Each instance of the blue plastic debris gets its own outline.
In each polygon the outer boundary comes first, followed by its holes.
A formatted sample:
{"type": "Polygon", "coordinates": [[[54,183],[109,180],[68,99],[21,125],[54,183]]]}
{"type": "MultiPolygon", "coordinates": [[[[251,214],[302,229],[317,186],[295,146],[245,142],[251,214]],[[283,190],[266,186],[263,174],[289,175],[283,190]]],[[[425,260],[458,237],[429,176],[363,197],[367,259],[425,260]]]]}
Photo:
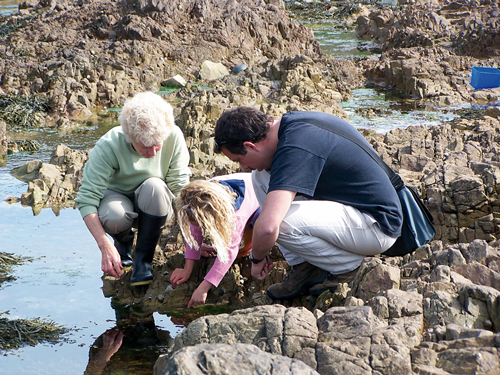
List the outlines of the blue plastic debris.
{"type": "Polygon", "coordinates": [[[473,66],[471,73],[471,79],[470,83],[472,87],[477,90],[491,88],[500,87],[500,71],[498,68],[473,66]]]}

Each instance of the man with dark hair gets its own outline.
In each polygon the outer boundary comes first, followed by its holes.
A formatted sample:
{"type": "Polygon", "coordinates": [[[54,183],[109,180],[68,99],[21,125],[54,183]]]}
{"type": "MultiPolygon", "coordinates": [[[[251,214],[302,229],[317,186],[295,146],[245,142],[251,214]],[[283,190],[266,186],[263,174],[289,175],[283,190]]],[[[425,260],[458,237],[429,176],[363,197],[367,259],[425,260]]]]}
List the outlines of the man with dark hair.
{"type": "Polygon", "coordinates": [[[219,118],[215,130],[215,152],[222,153],[232,160],[239,163],[244,170],[253,170],[253,184],[262,209],[254,228],[250,257],[252,261],[252,275],[259,279],[264,279],[274,266],[266,255],[276,242],[292,270],[282,283],[272,285],[266,292],[270,297],[276,299],[292,298],[308,291],[313,295],[318,295],[327,290],[334,291],[339,283],[348,282],[354,277],[364,257],[382,253],[391,247],[400,235],[402,220],[400,200],[387,175],[369,155],[353,142],[327,129],[338,128],[371,147],[361,134],[349,123],[335,116],[320,112],[290,112],[276,120],[258,110],[248,107],[238,107],[227,111],[219,118]]]}

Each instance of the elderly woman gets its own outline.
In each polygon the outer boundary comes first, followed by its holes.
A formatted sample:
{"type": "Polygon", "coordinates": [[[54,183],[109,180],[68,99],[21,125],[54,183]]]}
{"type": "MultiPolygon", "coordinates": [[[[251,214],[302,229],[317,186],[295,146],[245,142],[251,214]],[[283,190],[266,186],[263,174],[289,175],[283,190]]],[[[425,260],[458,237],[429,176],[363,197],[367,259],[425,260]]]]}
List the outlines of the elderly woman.
{"type": "Polygon", "coordinates": [[[189,154],[182,132],[174,123],[172,107],[162,97],[150,92],[138,94],[126,101],[118,119],[121,125],[112,129],[99,140],[89,154],[89,158],[84,168],[84,176],[76,201],[81,214],[87,227],[95,239],[102,254],[101,268],[104,273],[116,277],[120,277],[122,268],[133,266],[131,286],[149,284],[152,280],[151,263],[163,226],[173,215],[172,203],[183,187],[189,183],[190,171],[188,167],[189,154]],[[131,254],[134,237],[132,227],[137,227],[137,236],[134,259],[131,254]],[[113,243],[106,233],[114,239],[113,243]]]}
{"type": "Polygon", "coordinates": [[[220,176],[208,181],[193,181],[183,189],[175,201],[177,209],[178,222],[186,244],[185,265],[183,269],[178,268],[173,271],[170,280],[173,288],[187,281],[191,274],[195,263],[202,255],[217,256],[212,267],[198,287],[193,293],[188,304],[188,308],[205,303],[209,291],[213,286],[217,287],[237,257],[242,257],[248,255],[251,245],[251,229],[260,211],[259,204],[252,185],[252,178],[250,173],[238,173],[229,175],[220,176]],[[213,247],[203,243],[204,238],[210,238],[213,247]]]}

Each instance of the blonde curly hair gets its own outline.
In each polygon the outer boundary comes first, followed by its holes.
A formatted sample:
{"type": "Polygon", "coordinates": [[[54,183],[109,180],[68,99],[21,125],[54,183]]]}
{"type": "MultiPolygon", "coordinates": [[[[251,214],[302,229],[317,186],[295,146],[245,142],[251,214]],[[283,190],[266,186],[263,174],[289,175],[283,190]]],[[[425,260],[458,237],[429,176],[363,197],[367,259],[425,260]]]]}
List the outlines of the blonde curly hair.
{"type": "Polygon", "coordinates": [[[234,206],[236,195],[229,190],[229,188],[217,182],[217,180],[209,181],[197,180],[190,183],[182,189],[180,194],[175,200],[179,225],[182,234],[187,243],[196,250],[200,249],[192,235],[190,229],[190,224],[198,226],[201,230],[204,236],[210,236],[214,247],[217,251],[217,256],[222,263],[229,262],[229,254],[228,247],[231,241],[235,223],[234,206]]]}
{"type": "Polygon", "coordinates": [[[161,145],[171,132],[175,124],[172,106],[160,96],[151,92],[137,93],[133,98],[129,99],[125,102],[118,119],[128,142],[135,142],[140,143],[146,147],[161,145]]]}

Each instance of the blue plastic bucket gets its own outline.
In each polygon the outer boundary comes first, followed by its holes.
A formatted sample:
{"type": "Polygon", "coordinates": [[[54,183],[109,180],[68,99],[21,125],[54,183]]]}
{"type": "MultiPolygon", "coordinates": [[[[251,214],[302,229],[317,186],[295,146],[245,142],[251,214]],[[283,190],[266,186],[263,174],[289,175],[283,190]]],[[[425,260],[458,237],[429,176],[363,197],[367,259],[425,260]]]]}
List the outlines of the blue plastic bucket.
{"type": "Polygon", "coordinates": [[[471,73],[471,79],[470,83],[472,87],[477,90],[481,89],[494,88],[500,86],[500,71],[498,68],[473,66],[471,73]]]}

